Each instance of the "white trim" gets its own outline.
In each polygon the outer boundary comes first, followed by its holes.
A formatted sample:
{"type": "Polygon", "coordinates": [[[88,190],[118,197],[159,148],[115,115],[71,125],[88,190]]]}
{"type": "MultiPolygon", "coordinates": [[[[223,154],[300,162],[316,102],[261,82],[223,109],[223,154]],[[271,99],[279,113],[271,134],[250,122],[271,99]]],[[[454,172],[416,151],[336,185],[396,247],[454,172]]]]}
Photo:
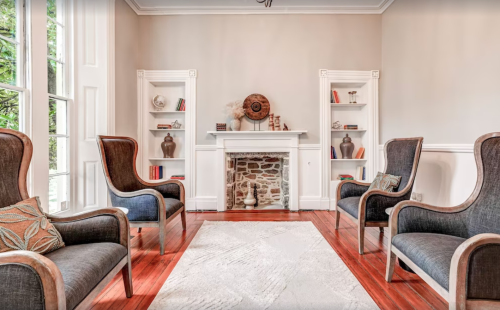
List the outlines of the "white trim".
{"type": "MultiPolygon", "coordinates": [[[[319,150],[321,149],[321,145],[319,144],[299,144],[298,149],[301,150],[319,150]]],[[[195,147],[195,151],[216,151],[217,147],[216,145],[196,145],[195,147]]]]}
{"type": "MultiPolygon", "coordinates": [[[[422,148],[422,152],[433,152],[454,153],[473,153],[474,144],[423,144],[422,148]]],[[[384,149],[384,145],[379,145],[379,151],[383,151],[384,149]]]]}
{"type": "Polygon", "coordinates": [[[198,196],[200,197],[195,197],[190,199],[186,199],[186,211],[205,211],[203,210],[212,211],[216,211],[217,209],[217,202],[218,200],[216,196],[198,196]]]}
{"type": "Polygon", "coordinates": [[[319,196],[300,196],[299,199],[299,210],[329,210],[329,199],[325,199],[319,196]]]}
{"type": "Polygon", "coordinates": [[[107,47],[108,52],[107,59],[108,57],[107,68],[107,85],[106,89],[107,93],[107,135],[115,135],[115,117],[116,119],[115,110],[115,43],[115,0],[108,0],[108,19],[107,30],[108,34],[107,47]]]}
{"type": "Polygon", "coordinates": [[[222,6],[202,7],[198,6],[168,7],[143,7],[138,4],[136,0],[125,0],[127,3],[137,15],[222,15],[234,14],[241,15],[254,14],[261,15],[272,15],[283,14],[287,15],[294,14],[317,14],[321,15],[330,14],[381,14],[392,4],[394,0],[381,0],[380,4],[376,6],[358,6],[344,7],[340,6],[334,7],[304,6],[286,7],[274,6],[270,8],[251,6],[240,7],[230,6],[222,6]]]}
{"type": "Polygon", "coordinates": [[[215,151],[217,150],[217,146],[215,145],[196,145],[195,147],[195,151],[215,151]]]}

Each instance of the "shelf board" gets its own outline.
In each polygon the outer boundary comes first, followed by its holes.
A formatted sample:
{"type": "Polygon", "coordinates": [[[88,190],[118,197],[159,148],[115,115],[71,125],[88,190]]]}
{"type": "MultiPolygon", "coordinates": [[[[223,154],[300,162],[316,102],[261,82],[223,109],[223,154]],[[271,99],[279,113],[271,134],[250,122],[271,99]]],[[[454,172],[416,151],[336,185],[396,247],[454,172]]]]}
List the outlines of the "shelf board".
{"type": "Polygon", "coordinates": [[[363,107],[367,105],[366,103],[349,104],[347,103],[331,103],[331,106],[334,107],[363,107]]]}
{"type": "Polygon", "coordinates": [[[359,129],[355,130],[349,129],[344,129],[340,130],[332,129],[331,132],[365,132],[368,130],[364,129],[359,129]]]}
{"type": "Polygon", "coordinates": [[[150,129],[150,131],[185,131],[185,129],[150,129]]]}
{"type": "Polygon", "coordinates": [[[150,161],[183,161],[186,159],[182,158],[149,158],[150,161]]]}
{"type": "Polygon", "coordinates": [[[331,159],[332,162],[336,162],[334,161],[341,162],[360,162],[367,161],[367,159],[331,159]]]}
{"type": "Polygon", "coordinates": [[[148,113],[153,114],[180,114],[178,113],[183,114],[186,112],[184,111],[151,111],[148,113]]]}

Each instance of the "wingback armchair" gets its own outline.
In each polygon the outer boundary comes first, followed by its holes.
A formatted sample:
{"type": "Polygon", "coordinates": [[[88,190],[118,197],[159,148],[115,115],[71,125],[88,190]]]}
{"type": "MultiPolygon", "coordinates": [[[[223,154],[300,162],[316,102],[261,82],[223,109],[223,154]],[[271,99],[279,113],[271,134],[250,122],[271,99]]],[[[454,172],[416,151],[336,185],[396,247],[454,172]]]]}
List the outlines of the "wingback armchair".
{"type": "Polygon", "coordinates": [[[364,239],[365,227],[380,227],[380,231],[383,232],[383,227],[388,227],[389,215],[384,211],[388,208],[394,207],[398,203],[410,198],[417,170],[420,157],[423,140],[423,138],[414,138],[394,139],[387,142],[384,147],[385,159],[385,174],[389,174],[402,177],[398,186],[393,192],[386,192],[379,190],[368,190],[371,183],[366,183],[353,180],[346,180],[339,183],[337,190],[336,229],[339,228],[340,215],[341,213],[357,223],[358,227],[358,249],[360,254],[364,254],[364,239]]]}
{"type": "MultiPolygon", "coordinates": [[[[0,309],[87,309],[98,294],[113,278],[121,269],[127,297],[132,297],[132,284],[128,221],[124,213],[117,209],[104,209],[96,210],[69,217],[57,217],[46,214],[62,237],[66,246],[44,255],[29,251],[18,250],[0,253],[0,309]]],[[[12,205],[29,198],[26,181],[28,168],[31,160],[33,148],[30,139],[22,133],[7,129],[0,129],[0,209],[12,205]]]]}
{"type": "Polygon", "coordinates": [[[133,139],[128,137],[100,136],[97,139],[100,150],[101,158],[111,200],[113,206],[128,209],[128,217],[131,227],[137,227],[139,234],[142,227],[159,227],[160,255],[164,254],[165,225],[179,214],[181,215],[182,227],[186,231],[185,194],[183,184],[177,180],[169,180],[158,183],[149,183],[143,180],[138,176],[136,168],[136,160],[138,148],[137,142],[133,139]]]}
{"type": "Polygon", "coordinates": [[[474,151],[477,168],[477,183],[470,197],[461,205],[454,207],[438,207],[412,201],[401,202],[394,209],[390,218],[390,239],[387,264],[386,281],[391,282],[395,266],[396,258],[399,258],[449,302],[449,309],[500,309],[500,132],[483,135],[475,142],[474,151]]]}

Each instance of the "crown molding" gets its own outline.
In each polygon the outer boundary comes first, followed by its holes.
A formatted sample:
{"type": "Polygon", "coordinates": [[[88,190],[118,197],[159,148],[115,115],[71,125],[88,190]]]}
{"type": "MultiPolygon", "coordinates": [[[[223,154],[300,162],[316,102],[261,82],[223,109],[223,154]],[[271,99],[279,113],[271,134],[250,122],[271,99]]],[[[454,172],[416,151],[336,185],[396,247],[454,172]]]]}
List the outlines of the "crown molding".
{"type": "Polygon", "coordinates": [[[303,14],[319,15],[338,14],[382,14],[395,0],[382,0],[378,6],[327,7],[310,6],[292,7],[273,7],[269,8],[243,7],[226,6],[208,7],[190,6],[178,7],[141,7],[136,0],[125,0],[127,3],[137,15],[232,15],[280,15],[303,14]]]}

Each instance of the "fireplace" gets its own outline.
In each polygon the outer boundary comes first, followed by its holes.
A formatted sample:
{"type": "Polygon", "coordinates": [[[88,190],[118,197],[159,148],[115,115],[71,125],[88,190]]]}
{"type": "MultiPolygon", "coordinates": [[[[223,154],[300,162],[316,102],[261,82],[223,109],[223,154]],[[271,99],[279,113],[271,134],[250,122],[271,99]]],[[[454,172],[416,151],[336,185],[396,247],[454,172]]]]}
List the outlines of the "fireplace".
{"type": "Polygon", "coordinates": [[[257,201],[253,208],[258,209],[289,209],[289,153],[247,152],[246,153],[236,152],[236,153],[226,153],[226,205],[228,210],[247,209],[243,201],[248,193],[248,185],[250,185],[251,194],[255,197],[257,201]]]}
{"type": "Polygon", "coordinates": [[[257,190],[257,197],[266,203],[275,204],[293,211],[299,211],[298,200],[298,156],[299,136],[308,131],[297,130],[295,131],[210,131],[209,133],[216,137],[216,165],[217,211],[225,211],[238,205],[242,206],[241,202],[246,196],[248,189],[243,187],[245,180],[239,178],[245,177],[247,182],[259,183],[261,188],[257,190]],[[238,194],[237,186],[242,189],[238,194]],[[273,183],[271,188],[267,182],[273,183]],[[239,166],[242,171],[237,171],[239,166]],[[266,178],[263,174],[269,174],[266,178]],[[241,172],[241,176],[236,173],[241,172]]]}

